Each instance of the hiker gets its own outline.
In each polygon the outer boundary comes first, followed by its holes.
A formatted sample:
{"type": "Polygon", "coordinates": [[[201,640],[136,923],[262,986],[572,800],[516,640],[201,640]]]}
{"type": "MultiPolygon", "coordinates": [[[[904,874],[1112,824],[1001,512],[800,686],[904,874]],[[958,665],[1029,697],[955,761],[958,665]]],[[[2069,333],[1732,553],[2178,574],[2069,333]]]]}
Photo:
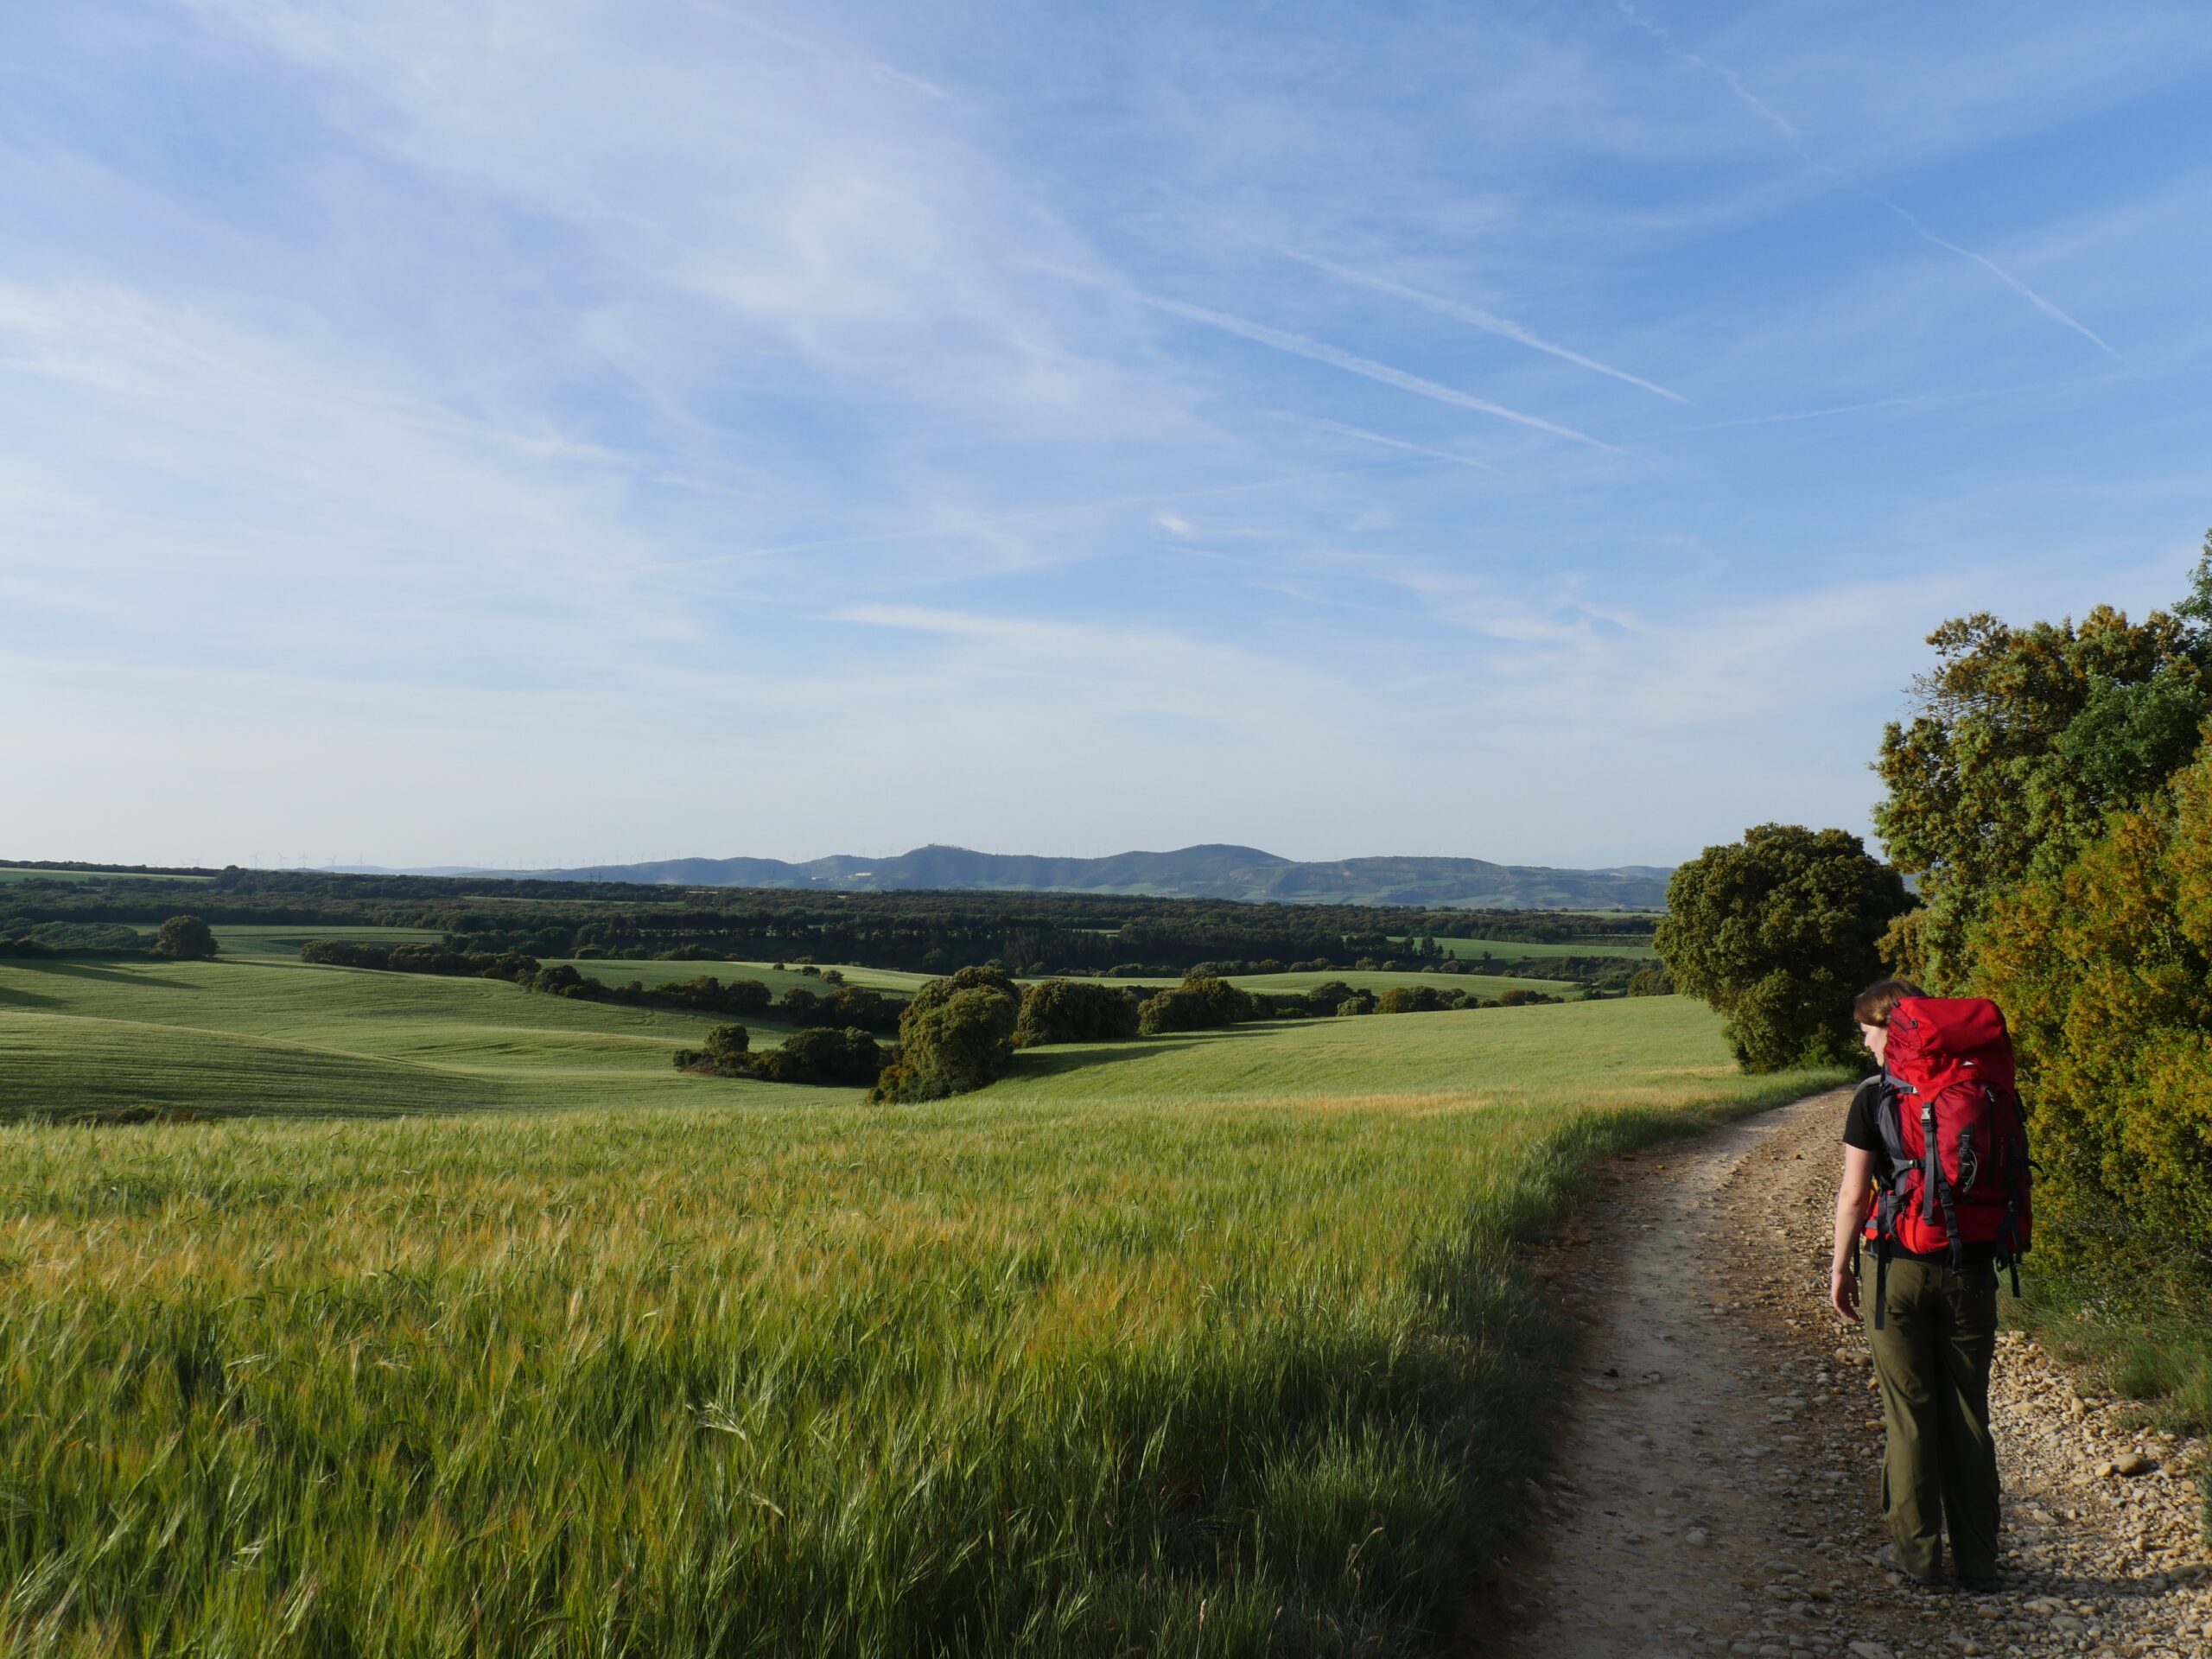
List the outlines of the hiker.
{"type": "Polygon", "coordinates": [[[1830,1301],[1844,1320],[1859,1322],[1861,1242],[1871,1243],[1877,1269],[1869,1338],[1881,1394],[1886,1439],[1881,1493],[1891,1541],[1878,1558],[1886,1569],[1923,1585],[1940,1585],[1946,1534],[1955,1578],[1968,1590],[1997,1589],[1999,1484],[1988,1419],[1988,1392],[1996,1331],[1997,1268],[2013,1265],[2028,1245],[2028,1174],[2025,1130],[2013,1084],[2012,1050],[2000,1011],[1983,999],[1932,999],[1909,981],[1891,978],[1867,988],[1853,1005],[1865,1044],[1884,1069],[1859,1085],[1847,1117],[1835,1222],[1830,1301]]]}

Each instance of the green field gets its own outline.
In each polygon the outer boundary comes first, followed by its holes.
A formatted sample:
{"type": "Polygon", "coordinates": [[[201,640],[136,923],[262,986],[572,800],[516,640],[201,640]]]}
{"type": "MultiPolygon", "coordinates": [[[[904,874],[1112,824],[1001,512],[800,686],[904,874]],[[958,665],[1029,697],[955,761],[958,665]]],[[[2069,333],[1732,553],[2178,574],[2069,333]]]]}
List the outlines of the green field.
{"type": "MultiPolygon", "coordinates": [[[[649,987],[689,980],[704,974],[728,982],[748,979],[761,982],[778,995],[796,988],[826,995],[836,987],[791,968],[777,969],[770,963],[735,961],[639,961],[613,958],[547,959],[548,964],[563,961],[583,974],[615,986],[636,978],[649,987]]],[[[823,964],[824,969],[836,965],[847,982],[907,995],[931,977],[925,974],[852,965],[823,964]]]]}
{"type": "MultiPolygon", "coordinates": [[[[79,1111],[366,1114],[724,1099],[715,1086],[673,1071],[673,1051],[698,1044],[719,1020],[683,1011],[593,1003],[533,993],[502,982],[308,966],[289,956],[185,963],[147,962],[0,962],[0,1119],[79,1111]]],[[[760,1019],[747,1026],[770,1039],[787,1028],[760,1019]]]]}
{"type": "Polygon", "coordinates": [[[1570,982],[1501,976],[1424,974],[1416,971],[1345,970],[1230,976],[1230,982],[1247,990],[1301,994],[1329,982],[1341,982],[1370,994],[1394,987],[1426,985],[1440,991],[1457,988],[1470,996],[1494,999],[1508,989],[1521,988],[1570,997],[1580,995],[1581,988],[1570,982]]]}
{"type": "Polygon", "coordinates": [[[415,943],[437,944],[445,937],[439,930],[359,925],[219,925],[213,928],[222,952],[226,955],[296,960],[302,945],[314,939],[337,939],[385,945],[415,943]]]}
{"type": "Polygon", "coordinates": [[[1449,956],[1478,960],[1486,954],[1499,961],[1529,961],[1574,957],[1656,962],[1656,952],[1649,944],[1583,943],[1569,944],[1439,937],[1436,944],[1449,956]]]}
{"type": "Polygon", "coordinates": [[[1595,1152],[1832,1081],[1737,1076],[1707,1013],[1682,998],[1262,1025],[1130,1043],[1028,1051],[993,1089],[929,1107],[868,1108],[854,1092],[709,1081],[673,1074],[665,1051],[701,1021],[572,1003],[494,982],[326,969],[274,959],[124,969],[0,963],[0,1111],[87,1112],[159,1098],[228,1122],[0,1126],[0,1650],[79,1654],[463,1655],[1412,1654],[1440,1650],[1537,1465],[1560,1337],[1512,1262],[1511,1246],[1560,1211],[1595,1152]]]}

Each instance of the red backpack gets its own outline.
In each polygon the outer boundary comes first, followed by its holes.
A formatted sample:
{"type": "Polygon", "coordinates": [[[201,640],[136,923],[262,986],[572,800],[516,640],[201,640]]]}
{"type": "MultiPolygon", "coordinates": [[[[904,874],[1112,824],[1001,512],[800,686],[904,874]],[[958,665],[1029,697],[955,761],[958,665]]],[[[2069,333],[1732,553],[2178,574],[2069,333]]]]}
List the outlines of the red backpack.
{"type": "Polygon", "coordinates": [[[1953,1268],[1961,1266],[1967,1245],[1994,1245],[1998,1264],[2012,1269],[2014,1294],[2018,1291],[2017,1261],[2030,1248],[2031,1174],[2024,1111],[2015,1085],[2015,1059],[2002,1012],[1987,999],[1920,997],[1900,1000],[1889,1017],[1883,1089],[1876,1114],[1888,1166],[1877,1172],[1878,1201],[1865,1236],[1876,1245],[1878,1279],[1874,1306],[1877,1329],[1883,1324],[1888,1261],[1896,1248],[1922,1255],[1947,1250],[1953,1268]]]}

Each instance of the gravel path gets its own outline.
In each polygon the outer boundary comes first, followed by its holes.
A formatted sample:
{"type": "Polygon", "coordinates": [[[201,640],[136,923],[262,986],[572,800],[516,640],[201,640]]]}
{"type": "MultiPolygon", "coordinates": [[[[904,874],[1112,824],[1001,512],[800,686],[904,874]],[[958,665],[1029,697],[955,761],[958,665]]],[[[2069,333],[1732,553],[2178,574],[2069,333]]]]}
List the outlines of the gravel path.
{"type": "Polygon", "coordinates": [[[2206,1446],[2124,1427],[2125,1408],[2075,1385],[2029,1340],[2001,1338],[1993,1402],[2005,1494],[2006,1590],[1989,1597],[1916,1588],[1877,1569],[1881,1423],[1866,1344],[1826,1307],[1827,1264],[1841,1126],[1849,1096],[1840,1091],[1768,1113],[1695,1142],[1624,1160],[1605,1176],[1604,1197],[1537,1263],[1589,1332],[1560,1471],[1545,1494],[1551,1530],[1515,1571],[1525,1597],[1485,1646],[1516,1659],[1642,1659],[1719,1654],[1850,1656],[1850,1659],[1936,1659],[1936,1656],[2148,1656],[2193,1659],[2212,1656],[2212,1568],[2199,1535],[2196,1481],[2206,1446]]]}

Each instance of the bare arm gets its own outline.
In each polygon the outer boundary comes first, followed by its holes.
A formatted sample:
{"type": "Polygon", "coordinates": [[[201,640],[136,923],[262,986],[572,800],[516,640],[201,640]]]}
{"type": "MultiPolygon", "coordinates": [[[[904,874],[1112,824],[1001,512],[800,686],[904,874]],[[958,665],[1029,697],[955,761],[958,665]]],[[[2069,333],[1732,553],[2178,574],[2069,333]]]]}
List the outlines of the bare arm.
{"type": "Polygon", "coordinates": [[[1836,1200],[1834,1250],[1831,1275],[1831,1304],[1840,1317],[1852,1323],[1859,1322],[1859,1283],[1853,1266],[1855,1246],[1871,1208],[1874,1155],[1871,1151],[1847,1146],[1844,1149],[1842,1168],[1836,1200]]]}

